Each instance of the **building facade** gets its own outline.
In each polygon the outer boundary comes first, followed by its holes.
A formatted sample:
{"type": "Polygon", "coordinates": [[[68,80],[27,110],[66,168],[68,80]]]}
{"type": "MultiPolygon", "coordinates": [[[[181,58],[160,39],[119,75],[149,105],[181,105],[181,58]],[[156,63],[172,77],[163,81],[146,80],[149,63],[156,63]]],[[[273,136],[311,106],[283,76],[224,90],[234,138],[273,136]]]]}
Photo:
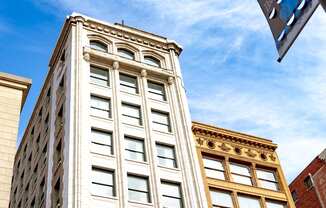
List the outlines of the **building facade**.
{"type": "Polygon", "coordinates": [[[0,145],[0,208],[7,208],[9,203],[11,184],[13,168],[14,161],[16,150],[16,144],[20,114],[25,102],[25,100],[31,85],[31,80],[16,76],[0,72],[0,145]]]}
{"type": "Polygon", "coordinates": [[[326,149],[315,158],[291,183],[289,186],[294,201],[297,208],[326,208],[326,149]]]}
{"type": "Polygon", "coordinates": [[[31,207],[76,207],[80,208],[96,207],[100,208],[117,207],[123,208],[128,207],[140,208],[151,207],[183,207],[196,208],[207,207],[206,198],[194,141],[192,138],[191,121],[178,58],[182,50],[178,44],[165,38],[123,25],[107,23],[78,14],[72,14],[66,20],[50,61],[48,74],[15,158],[13,181],[11,192],[10,208],[31,207]]]}
{"type": "Polygon", "coordinates": [[[277,155],[275,151],[277,146],[269,140],[204,124],[194,122],[192,127],[198,155],[208,201],[208,207],[225,208],[295,208],[291,195],[289,190],[277,155]]]}

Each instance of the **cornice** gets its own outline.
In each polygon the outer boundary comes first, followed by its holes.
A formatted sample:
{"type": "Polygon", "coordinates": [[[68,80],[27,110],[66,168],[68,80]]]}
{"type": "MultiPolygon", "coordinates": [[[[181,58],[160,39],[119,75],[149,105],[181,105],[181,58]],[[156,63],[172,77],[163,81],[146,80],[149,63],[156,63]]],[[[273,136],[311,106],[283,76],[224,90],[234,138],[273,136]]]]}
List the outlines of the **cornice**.
{"type": "Polygon", "coordinates": [[[19,90],[20,90],[23,92],[21,105],[21,111],[23,107],[30,89],[32,82],[31,80],[26,78],[13,75],[1,72],[0,73],[0,86],[4,86],[19,90]]]}
{"type": "Polygon", "coordinates": [[[193,122],[192,129],[194,135],[198,136],[202,136],[212,138],[217,138],[221,140],[229,141],[233,143],[236,143],[245,145],[250,146],[261,149],[261,148],[266,149],[273,151],[275,151],[277,147],[277,145],[273,143],[269,140],[249,135],[238,132],[208,125],[206,124],[202,124],[197,122],[193,122]]]}

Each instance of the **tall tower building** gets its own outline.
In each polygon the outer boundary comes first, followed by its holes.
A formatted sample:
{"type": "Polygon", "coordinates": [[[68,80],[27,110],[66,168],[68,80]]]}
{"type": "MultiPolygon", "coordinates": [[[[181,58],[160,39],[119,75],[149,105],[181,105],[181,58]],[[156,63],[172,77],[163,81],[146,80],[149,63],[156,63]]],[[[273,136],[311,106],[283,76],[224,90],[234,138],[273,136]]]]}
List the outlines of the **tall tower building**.
{"type": "Polygon", "coordinates": [[[136,208],[149,207],[173,208],[181,207],[196,208],[207,207],[205,192],[195,148],[195,143],[192,137],[190,116],[178,58],[183,49],[175,42],[159,36],[120,24],[110,24],[74,13],[66,20],[49,64],[49,72],[16,155],[11,196],[10,208],[31,207],[71,207],[85,208],[92,207],[103,208],[115,207],[119,208],[132,207],[136,208]]]}
{"type": "Polygon", "coordinates": [[[23,107],[29,90],[31,85],[31,80],[24,78],[0,72],[0,208],[7,208],[9,203],[10,191],[12,176],[14,160],[16,151],[16,144],[20,114],[23,107]]]}

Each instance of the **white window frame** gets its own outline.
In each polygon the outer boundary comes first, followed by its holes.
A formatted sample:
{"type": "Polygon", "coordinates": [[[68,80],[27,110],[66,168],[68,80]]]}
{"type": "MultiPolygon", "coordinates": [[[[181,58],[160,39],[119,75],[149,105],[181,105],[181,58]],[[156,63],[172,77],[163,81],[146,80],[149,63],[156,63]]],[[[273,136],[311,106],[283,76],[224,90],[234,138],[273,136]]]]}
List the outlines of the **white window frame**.
{"type": "MultiPolygon", "coordinates": [[[[92,195],[94,195],[104,197],[114,197],[116,196],[115,183],[115,173],[113,170],[109,170],[101,168],[94,166],[92,166],[92,177],[91,181],[92,189],[92,195]],[[99,172],[104,175],[110,175],[111,178],[112,176],[112,184],[108,184],[103,182],[98,181],[94,181],[97,179],[93,178],[94,177],[95,172],[99,172]],[[112,195],[107,195],[96,193],[93,192],[94,188],[94,186],[98,187],[101,186],[103,187],[112,189],[112,195]]],[[[98,188],[95,189],[98,190],[98,188]]],[[[107,177],[102,177],[105,178],[107,177]]]]}
{"type": "MultiPolygon", "coordinates": [[[[169,186],[173,188],[173,187],[178,189],[178,194],[177,196],[173,195],[173,191],[167,192],[163,190],[162,191],[163,204],[163,208],[168,208],[168,206],[165,206],[167,201],[167,200],[171,199],[174,200],[178,200],[180,206],[174,206],[174,207],[181,208],[185,205],[183,205],[183,201],[182,188],[180,183],[170,182],[163,180],[161,182],[161,188],[164,189],[164,186],[169,186]]],[[[168,204],[169,206],[169,203],[168,204]]]]}
{"type": "Polygon", "coordinates": [[[111,118],[111,100],[108,98],[103,98],[103,97],[92,94],[91,93],[90,100],[91,101],[90,104],[91,115],[93,116],[107,119],[111,118]],[[108,105],[108,109],[104,109],[96,107],[97,106],[92,106],[92,103],[94,98],[99,101],[106,102],[108,105]],[[95,110],[97,112],[101,112],[106,114],[109,116],[105,116],[95,115],[92,113],[92,110],[95,110]]]}
{"type": "Polygon", "coordinates": [[[110,86],[110,78],[109,71],[106,69],[93,65],[91,65],[90,68],[90,83],[93,84],[101,86],[108,87],[110,86]],[[95,70],[100,70],[106,73],[105,76],[99,75],[95,73],[91,72],[95,70]],[[106,84],[102,84],[99,82],[96,81],[106,82],[106,84]],[[104,77],[106,78],[103,78],[104,77]]]}
{"type": "Polygon", "coordinates": [[[128,49],[124,48],[118,48],[117,51],[118,55],[124,58],[131,60],[135,60],[135,53],[132,51],[128,49]]]}
{"type": "Polygon", "coordinates": [[[157,152],[158,164],[163,167],[174,168],[178,168],[178,164],[177,163],[175,147],[173,146],[160,143],[156,143],[157,152]],[[170,151],[171,149],[173,153],[173,157],[163,156],[165,155],[160,155],[158,150],[159,148],[160,147],[166,148],[170,148],[170,151]],[[171,161],[173,162],[173,166],[172,167],[168,165],[161,164],[160,161],[162,160],[167,161],[171,161]]]}
{"type": "Polygon", "coordinates": [[[151,109],[152,119],[152,126],[153,130],[161,132],[171,133],[172,131],[170,115],[170,113],[161,111],[155,109],[151,109]],[[167,122],[168,122],[167,124],[154,120],[154,116],[166,116],[167,122]],[[160,128],[155,128],[157,127],[161,127],[163,126],[167,128],[167,130],[163,130],[160,128]],[[154,115],[155,114],[157,115],[154,115]]]}
{"type": "Polygon", "coordinates": [[[120,91],[133,94],[139,94],[138,80],[137,76],[130,75],[125,73],[119,73],[119,79],[120,91]],[[122,79],[123,77],[136,80],[135,81],[135,84],[122,79]]]}
{"type": "MultiPolygon", "coordinates": [[[[125,143],[127,143],[127,141],[134,142],[141,142],[142,147],[143,151],[135,150],[136,149],[131,149],[127,148],[127,145],[125,145],[125,152],[130,152],[138,155],[142,155],[142,159],[140,160],[136,158],[128,158],[126,157],[127,160],[130,160],[142,162],[146,162],[146,154],[145,143],[144,139],[136,138],[128,136],[125,136],[124,139],[125,139],[125,143]]],[[[127,155],[127,153],[124,154],[127,155]]]]}
{"type": "Polygon", "coordinates": [[[148,65],[156,67],[161,68],[162,65],[161,60],[153,56],[147,55],[145,56],[144,57],[144,63],[148,65]]]}
{"type": "Polygon", "coordinates": [[[277,179],[276,172],[271,170],[269,170],[262,168],[256,168],[256,173],[259,186],[259,187],[271,190],[277,191],[281,190],[280,189],[279,183],[277,179]],[[272,174],[274,178],[274,180],[266,179],[268,178],[263,178],[259,177],[259,172],[263,172],[272,174]],[[267,183],[275,185],[275,190],[274,188],[270,188],[263,185],[264,182],[268,182],[267,183]]]}
{"type": "Polygon", "coordinates": [[[203,156],[203,164],[205,171],[206,177],[207,177],[220,180],[226,180],[225,173],[225,168],[224,161],[219,159],[217,159],[204,155],[203,156]],[[205,163],[206,160],[216,162],[222,165],[222,169],[217,167],[216,168],[207,166],[205,163]],[[212,174],[207,172],[213,172],[217,173],[215,177],[211,175],[212,174]],[[218,177],[218,173],[223,174],[223,178],[218,177]]]}
{"type": "Polygon", "coordinates": [[[89,44],[91,49],[97,50],[102,52],[106,52],[107,54],[108,50],[108,45],[105,43],[101,41],[95,40],[90,40],[90,43],[89,44]]]}
{"type": "Polygon", "coordinates": [[[229,163],[230,165],[230,169],[232,180],[233,182],[246,185],[251,186],[253,186],[253,180],[252,176],[251,167],[248,165],[243,164],[235,162],[231,162],[229,163]],[[246,168],[248,171],[248,175],[246,175],[242,173],[233,172],[232,170],[232,166],[237,166],[242,168],[246,168]],[[244,183],[245,182],[240,182],[235,179],[236,177],[250,179],[250,184],[244,183]]]}
{"type": "Polygon", "coordinates": [[[113,147],[113,137],[111,132],[109,132],[97,129],[98,128],[91,128],[91,144],[95,146],[94,151],[95,152],[101,154],[108,155],[112,155],[114,154],[113,147]],[[102,134],[106,136],[107,136],[110,141],[111,142],[106,142],[96,141],[96,138],[93,138],[94,135],[95,137],[94,132],[95,134],[97,133],[102,134]]]}
{"type": "MultiPolygon", "coordinates": [[[[231,192],[229,191],[217,189],[211,188],[209,190],[211,199],[212,207],[215,208],[234,208],[234,200],[231,192]],[[229,206],[230,204],[226,204],[225,201],[221,202],[225,204],[221,204],[218,202],[220,204],[214,204],[215,199],[214,201],[212,194],[213,195],[212,193],[216,194],[225,195],[223,196],[228,196],[230,200],[226,203],[232,202],[231,203],[232,206],[229,206]],[[227,206],[225,205],[229,205],[227,206]]],[[[223,199],[219,200],[222,201],[222,200],[223,199]]]]}
{"type": "Polygon", "coordinates": [[[149,98],[156,100],[165,101],[167,100],[166,95],[166,93],[165,84],[149,80],[147,81],[148,89],[149,98]],[[150,87],[151,85],[158,86],[162,87],[162,91],[154,89],[155,88],[150,87]]]}
{"type": "Polygon", "coordinates": [[[128,173],[127,175],[128,183],[128,200],[133,201],[135,201],[145,203],[151,203],[151,198],[150,189],[149,178],[145,176],[140,176],[128,173]],[[146,190],[142,190],[130,187],[130,178],[133,178],[139,180],[143,180],[146,184],[146,190]],[[145,201],[139,200],[139,198],[137,199],[130,197],[132,192],[146,194],[147,200],[145,201]]]}
{"type": "Polygon", "coordinates": [[[124,102],[122,102],[122,119],[123,123],[133,125],[142,126],[142,115],[141,106],[136,105],[124,102]],[[139,116],[138,117],[134,115],[128,114],[129,113],[133,111],[131,110],[138,111],[139,116]],[[136,121],[137,119],[137,122],[133,122],[136,121]],[[127,109],[128,107],[129,109],[129,110],[127,109]]]}

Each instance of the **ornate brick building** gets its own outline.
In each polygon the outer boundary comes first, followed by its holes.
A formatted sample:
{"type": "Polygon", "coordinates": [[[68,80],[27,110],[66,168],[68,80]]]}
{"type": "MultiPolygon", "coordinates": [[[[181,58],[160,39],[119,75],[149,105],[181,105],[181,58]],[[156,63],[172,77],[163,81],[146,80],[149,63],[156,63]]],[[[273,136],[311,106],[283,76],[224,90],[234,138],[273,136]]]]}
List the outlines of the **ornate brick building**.
{"type": "Polygon", "coordinates": [[[277,145],[266,139],[208,125],[195,122],[193,122],[193,131],[202,174],[209,207],[238,208],[295,208],[276,151],[277,145]]]}
{"type": "Polygon", "coordinates": [[[289,186],[291,191],[292,196],[297,208],[326,208],[326,148],[322,153],[315,158],[292,182],[289,186]]]}

